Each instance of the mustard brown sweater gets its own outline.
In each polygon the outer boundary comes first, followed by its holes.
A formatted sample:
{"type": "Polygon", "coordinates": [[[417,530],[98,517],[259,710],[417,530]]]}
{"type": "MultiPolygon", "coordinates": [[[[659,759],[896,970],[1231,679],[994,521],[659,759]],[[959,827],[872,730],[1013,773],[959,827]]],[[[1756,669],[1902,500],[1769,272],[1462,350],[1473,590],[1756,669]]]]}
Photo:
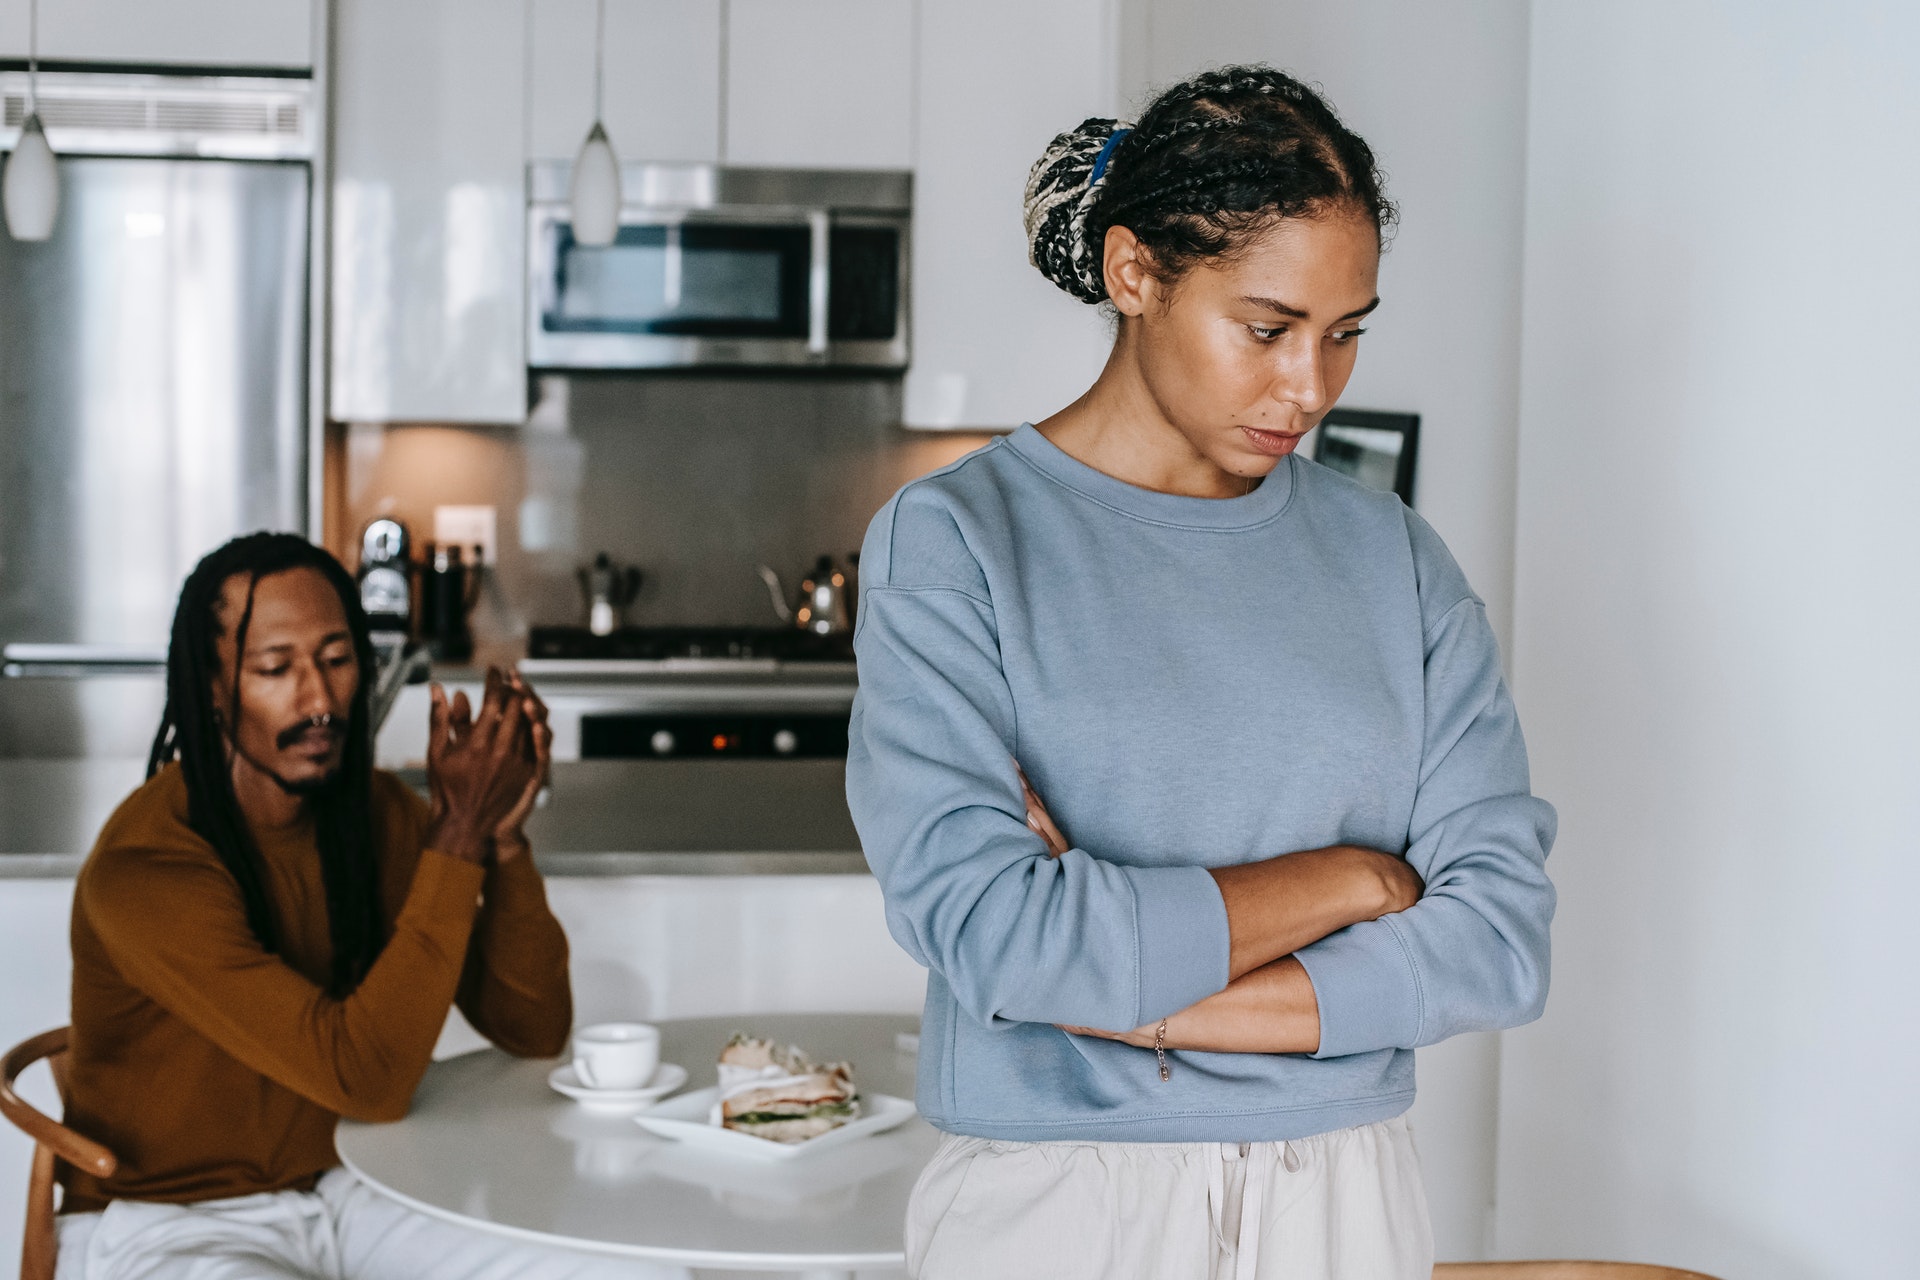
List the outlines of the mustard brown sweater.
{"type": "Polygon", "coordinates": [[[312,823],[258,835],[267,893],[280,930],[282,954],[265,952],[247,925],[240,891],[210,844],[187,825],[187,788],[178,766],[168,766],[129,797],[109,820],[77,880],[72,922],[72,1030],[67,1124],[116,1153],[120,1170],[105,1180],[63,1166],[66,1212],[93,1210],[116,1198],[187,1202],[310,1186],[338,1161],[332,1140],[336,1117],[388,1122],[405,1115],[452,1003],[492,1042],[521,1057],[556,1056],[565,1045],[572,1018],[566,938],[546,902],[542,877],[526,855],[489,870],[425,848],[428,807],[394,775],[375,773],[372,795],[386,946],[356,991],[341,999],[327,994],[332,953],[325,896],[312,823]]]}

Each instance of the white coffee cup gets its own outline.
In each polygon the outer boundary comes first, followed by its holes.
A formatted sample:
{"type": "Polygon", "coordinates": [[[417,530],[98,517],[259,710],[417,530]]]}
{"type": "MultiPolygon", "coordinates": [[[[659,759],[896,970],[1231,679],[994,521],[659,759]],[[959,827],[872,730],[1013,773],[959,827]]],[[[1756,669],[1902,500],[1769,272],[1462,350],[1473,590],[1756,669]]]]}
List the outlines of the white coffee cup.
{"type": "Polygon", "coordinates": [[[643,1087],[653,1077],[659,1064],[660,1042],[658,1028],[648,1024],[627,1022],[606,1022],[578,1028],[573,1034],[573,1064],[575,1073],[582,1085],[595,1089],[635,1089],[643,1087]]]}

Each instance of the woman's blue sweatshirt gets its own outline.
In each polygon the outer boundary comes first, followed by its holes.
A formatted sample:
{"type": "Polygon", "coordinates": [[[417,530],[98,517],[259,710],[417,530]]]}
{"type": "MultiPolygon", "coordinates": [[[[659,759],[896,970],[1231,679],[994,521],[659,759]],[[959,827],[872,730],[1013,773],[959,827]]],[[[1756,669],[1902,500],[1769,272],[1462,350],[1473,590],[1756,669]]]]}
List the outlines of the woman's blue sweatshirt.
{"type": "Polygon", "coordinates": [[[1524,746],[1483,607],[1436,533],[1397,500],[1292,456],[1246,497],[1210,501],[1140,490],[1074,460],[1029,426],[905,487],[875,516],[864,544],[856,642],[859,676],[847,765],[849,804],[897,941],[929,971],[918,1085],[920,1111],[942,1130],[1012,1140],[1250,1141],[1287,1139],[1390,1118],[1414,1097],[1414,1049],[1462,1032],[1510,1027],[1538,1017],[1546,994],[1554,891],[1543,869],[1556,817],[1530,790],[1524,746]],[[1152,1050],[1061,1032],[1055,1023],[1124,1030],[1152,1023],[1222,989],[1228,981],[1229,924],[1209,869],[1344,842],[1404,854],[1427,886],[1410,910],[1343,930],[1298,952],[1318,997],[1322,1036],[1317,1054],[1170,1053],[1172,1078],[1161,1082],[1152,1050]],[[1025,823],[1016,757],[1074,847],[1056,861],[1025,823]]]}

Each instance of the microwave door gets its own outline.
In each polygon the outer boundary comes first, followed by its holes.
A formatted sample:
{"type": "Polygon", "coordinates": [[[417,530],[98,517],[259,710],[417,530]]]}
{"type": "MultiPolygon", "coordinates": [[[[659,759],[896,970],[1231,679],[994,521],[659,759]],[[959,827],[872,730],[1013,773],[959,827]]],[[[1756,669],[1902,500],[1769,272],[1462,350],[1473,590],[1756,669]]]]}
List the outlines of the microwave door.
{"type": "Polygon", "coordinates": [[[576,243],[562,213],[535,228],[536,299],[529,338],[531,363],[544,367],[644,368],[697,364],[804,364],[820,360],[809,339],[825,325],[813,301],[817,233],[804,217],[775,220],[693,217],[624,222],[611,246],[597,247],[576,243]]]}

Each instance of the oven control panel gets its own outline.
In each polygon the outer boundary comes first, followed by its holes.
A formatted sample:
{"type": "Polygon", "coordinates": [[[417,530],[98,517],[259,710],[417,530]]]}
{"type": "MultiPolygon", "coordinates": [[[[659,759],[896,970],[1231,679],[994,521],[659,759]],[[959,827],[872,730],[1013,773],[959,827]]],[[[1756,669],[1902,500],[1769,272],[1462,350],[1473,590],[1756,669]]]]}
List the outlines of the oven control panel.
{"type": "Polygon", "coordinates": [[[619,711],[583,715],[580,720],[580,759],[652,759],[702,757],[844,757],[847,753],[849,720],[845,713],[696,713],[619,711]]]}

